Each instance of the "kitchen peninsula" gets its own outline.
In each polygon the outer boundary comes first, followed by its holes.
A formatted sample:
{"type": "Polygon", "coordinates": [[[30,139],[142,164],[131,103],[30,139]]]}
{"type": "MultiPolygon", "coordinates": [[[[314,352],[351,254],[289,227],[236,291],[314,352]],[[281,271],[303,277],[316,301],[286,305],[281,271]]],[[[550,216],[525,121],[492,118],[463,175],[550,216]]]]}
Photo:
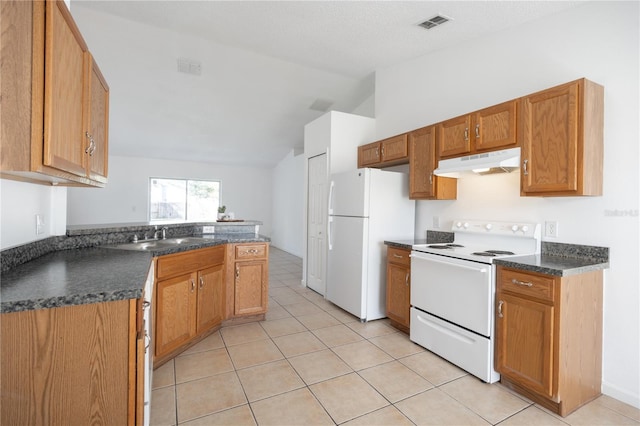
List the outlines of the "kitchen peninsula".
{"type": "Polygon", "coordinates": [[[141,224],[124,224],[75,227],[69,229],[66,236],[54,237],[1,251],[2,279],[0,290],[1,361],[2,365],[0,424],[60,423],[70,418],[89,424],[97,415],[108,424],[141,424],[151,365],[149,358],[154,356],[160,365],[219,328],[223,321],[262,320],[267,307],[269,238],[257,234],[260,222],[237,223],[141,224]],[[158,359],[159,336],[163,336],[163,352],[158,359]],[[215,234],[202,234],[203,227],[212,227],[215,234]],[[147,347],[153,348],[153,354],[144,355],[147,347]],[[135,234],[140,242],[131,243],[135,234]],[[161,239],[163,228],[166,240],[161,239]],[[182,325],[188,327],[185,335],[182,325]]]}

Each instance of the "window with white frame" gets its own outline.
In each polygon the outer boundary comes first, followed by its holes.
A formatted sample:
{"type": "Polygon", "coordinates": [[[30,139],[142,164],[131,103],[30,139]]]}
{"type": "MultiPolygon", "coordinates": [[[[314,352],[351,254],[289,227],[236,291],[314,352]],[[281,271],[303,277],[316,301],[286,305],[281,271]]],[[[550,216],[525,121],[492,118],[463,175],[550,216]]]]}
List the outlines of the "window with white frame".
{"type": "Polygon", "coordinates": [[[171,220],[200,221],[215,221],[217,217],[217,211],[220,201],[220,181],[214,181],[183,179],[150,178],[149,191],[149,212],[151,221],[171,220]]]}

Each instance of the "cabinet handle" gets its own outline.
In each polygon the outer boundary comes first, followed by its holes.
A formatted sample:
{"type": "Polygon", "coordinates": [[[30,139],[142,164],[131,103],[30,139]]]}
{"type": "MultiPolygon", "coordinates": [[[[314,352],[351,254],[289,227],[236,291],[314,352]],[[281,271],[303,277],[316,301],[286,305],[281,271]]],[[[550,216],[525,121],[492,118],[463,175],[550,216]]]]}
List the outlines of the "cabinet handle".
{"type": "Polygon", "coordinates": [[[475,129],[475,135],[476,139],[479,139],[480,137],[480,131],[479,133],[480,124],[476,124],[475,129]]]}
{"type": "Polygon", "coordinates": [[[376,157],[379,157],[379,148],[376,148],[375,153],[376,157]]]}
{"type": "Polygon", "coordinates": [[[236,267],[236,271],[235,276],[237,280],[239,277],[240,272],[239,267],[236,267]]]}
{"type": "Polygon", "coordinates": [[[405,276],[405,285],[408,286],[409,286],[409,273],[407,272],[405,276]]]}
{"type": "Polygon", "coordinates": [[[502,307],[504,303],[504,301],[500,300],[498,304],[498,316],[499,318],[503,318],[502,307]]]}
{"type": "Polygon", "coordinates": [[[151,303],[149,301],[145,300],[144,300],[142,304],[142,308],[145,309],[149,307],[150,307],[151,303]]]}
{"type": "Polygon", "coordinates": [[[397,258],[403,259],[402,258],[404,257],[400,255],[399,255],[395,253],[394,252],[394,257],[397,258]]]}
{"type": "Polygon", "coordinates": [[[383,158],[384,156],[384,147],[381,147],[381,154],[383,158]]]}
{"type": "Polygon", "coordinates": [[[199,288],[202,289],[204,285],[204,281],[203,277],[200,277],[199,280],[199,284],[200,282],[199,288]]]}
{"type": "Polygon", "coordinates": [[[429,175],[429,184],[432,185],[433,183],[433,173],[432,171],[429,175]]]}
{"type": "Polygon", "coordinates": [[[469,140],[469,131],[468,127],[466,127],[464,133],[464,140],[467,141],[469,140]]]}
{"type": "Polygon", "coordinates": [[[195,288],[195,282],[192,278],[191,280],[191,292],[194,292],[195,288]]]}
{"type": "Polygon", "coordinates": [[[151,339],[146,330],[145,333],[144,337],[146,342],[145,345],[145,354],[150,347],[151,339]]]}
{"type": "Polygon", "coordinates": [[[523,164],[523,175],[528,176],[527,163],[528,165],[528,159],[524,159],[523,164]]]}
{"type": "Polygon", "coordinates": [[[533,283],[530,282],[520,281],[514,278],[514,279],[511,280],[512,283],[518,285],[522,286],[531,287],[533,286],[533,283]]]}
{"type": "Polygon", "coordinates": [[[95,142],[91,134],[88,133],[88,131],[85,131],[85,135],[88,140],[89,138],[90,143],[88,147],[85,149],[85,153],[92,155],[95,149],[95,142]]]}

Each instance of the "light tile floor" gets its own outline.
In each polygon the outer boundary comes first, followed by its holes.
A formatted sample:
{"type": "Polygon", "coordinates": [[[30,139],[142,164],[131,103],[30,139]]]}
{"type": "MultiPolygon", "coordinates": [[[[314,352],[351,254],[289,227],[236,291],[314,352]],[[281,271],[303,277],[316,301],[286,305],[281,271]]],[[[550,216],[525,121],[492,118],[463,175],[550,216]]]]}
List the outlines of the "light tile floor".
{"type": "Polygon", "coordinates": [[[302,273],[301,259],[271,246],[269,265],[270,270],[269,309],[265,321],[223,328],[187,351],[154,371],[151,416],[153,425],[378,425],[568,425],[640,425],[640,410],[604,395],[563,419],[498,384],[488,385],[410,341],[406,335],[389,326],[386,319],[363,324],[316,293],[300,285],[302,273]]]}

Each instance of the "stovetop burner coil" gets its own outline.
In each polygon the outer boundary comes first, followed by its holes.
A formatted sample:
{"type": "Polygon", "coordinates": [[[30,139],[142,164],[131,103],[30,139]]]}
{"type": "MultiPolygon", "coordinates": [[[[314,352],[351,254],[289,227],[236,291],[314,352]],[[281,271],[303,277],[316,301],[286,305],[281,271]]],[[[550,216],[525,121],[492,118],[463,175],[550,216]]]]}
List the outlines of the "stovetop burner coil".
{"type": "Polygon", "coordinates": [[[426,247],[437,249],[451,249],[455,248],[464,247],[463,245],[451,243],[448,243],[444,244],[435,244],[429,245],[426,247]]]}

